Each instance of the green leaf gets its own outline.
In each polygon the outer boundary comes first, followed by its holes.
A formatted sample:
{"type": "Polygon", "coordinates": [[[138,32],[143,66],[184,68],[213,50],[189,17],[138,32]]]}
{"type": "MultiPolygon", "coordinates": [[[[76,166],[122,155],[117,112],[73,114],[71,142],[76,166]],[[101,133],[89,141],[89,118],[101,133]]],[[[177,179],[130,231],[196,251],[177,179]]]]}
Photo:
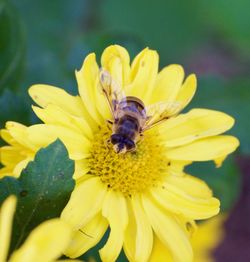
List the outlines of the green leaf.
{"type": "Polygon", "coordinates": [[[34,161],[30,162],[26,168],[22,171],[21,175],[18,179],[11,177],[5,177],[0,180],[0,202],[2,203],[6,197],[13,194],[18,197],[18,202],[13,224],[13,232],[10,252],[11,252],[20,246],[32,230],[43,221],[60,216],[61,212],[67,203],[74,186],[74,181],[72,177],[74,172],[74,161],[69,159],[67,150],[60,140],[57,140],[47,147],[39,150],[36,155],[34,161]]]}
{"type": "Polygon", "coordinates": [[[18,86],[24,63],[24,54],[25,48],[24,41],[23,28],[16,11],[13,7],[8,1],[3,1],[0,6],[0,36],[1,40],[0,47],[0,91],[7,87],[12,89],[18,86]]]}

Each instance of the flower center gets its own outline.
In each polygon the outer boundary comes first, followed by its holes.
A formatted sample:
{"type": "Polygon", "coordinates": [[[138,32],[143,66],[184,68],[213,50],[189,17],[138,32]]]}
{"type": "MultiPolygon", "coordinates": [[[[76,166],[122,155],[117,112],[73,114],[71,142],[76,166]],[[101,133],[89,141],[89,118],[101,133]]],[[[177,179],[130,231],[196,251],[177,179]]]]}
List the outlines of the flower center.
{"type": "Polygon", "coordinates": [[[91,156],[89,160],[90,168],[89,174],[99,176],[102,182],[107,185],[108,188],[122,193],[126,196],[130,196],[133,194],[143,192],[149,188],[157,185],[161,181],[162,175],[162,171],[166,169],[168,161],[164,153],[165,151],[165,147],[159,143],[161,140],[156,132],[147,132],[142,139],[142,140],[137,143],[136,151],[123,154],[118,154],[113,150],[113,145],[107,142],[112,132],[105,126],[95,135],[91,152],[91,156]]]}

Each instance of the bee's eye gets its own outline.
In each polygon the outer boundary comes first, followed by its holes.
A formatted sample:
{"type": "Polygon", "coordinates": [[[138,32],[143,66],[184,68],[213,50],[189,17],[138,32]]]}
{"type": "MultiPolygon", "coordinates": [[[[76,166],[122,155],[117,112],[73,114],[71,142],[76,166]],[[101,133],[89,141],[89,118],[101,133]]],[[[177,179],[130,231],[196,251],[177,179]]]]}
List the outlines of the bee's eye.
{"type": "Polygon", "coordinates": [[[132,140],[128,139],[127,138],[124,142],[126,145],[127,150],[131,150],[131,149],[135,148],[135,144],[132,140]]]}
{"type": "Polygon", "coordinates": [[[123,137],[121,135],[117,134],[113,134],[113,136],[112,134],[110,140],[113,145],[117,144],[118,143],[122,142],[123,137]]]}

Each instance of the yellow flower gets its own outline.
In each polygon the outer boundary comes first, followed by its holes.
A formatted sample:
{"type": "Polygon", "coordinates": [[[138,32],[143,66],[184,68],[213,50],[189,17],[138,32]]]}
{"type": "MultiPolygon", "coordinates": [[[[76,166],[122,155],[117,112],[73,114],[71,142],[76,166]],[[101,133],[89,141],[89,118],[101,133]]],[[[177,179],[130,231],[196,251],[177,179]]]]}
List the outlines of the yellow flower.
{"type": "Polygon", "coordinates": [[[20,174],[23,168],[25,168],[29,161],[33,160],[36,151],[40,150],[38,147],[34,147],[34,145],[27,140],[24,134],[27,128],[27,127],[21,124],[13,122],[6,122],[6,128],[0,131],[1,138],[6,141],[9,145],[4,146],[0,148],[0,160],[4,167],[0,169],[0,178],[7,176],[11,176],[18,177],[20,174]]]}
{"type": "MultiPolygon", "coordinates": [[[[202,223],[201,223],[196,231],[191,238],[191,243],[193,248],[194,258],[193,262],[213,262],[215,261],[212,255],[212,253],[222,240],[224,236],[223,228],[222,226],[225,220],[225,215],[219,215],[202,223]]],[[[159,240],[154,242],[153,250],[149,262],[173,262],[173,258],[168,248],[162,244],[159,240]]]]}
{"type": "MultiPolygon", "coordinates": [[[[80,96],[73,96],[58,88],[46,85],[35,85],[28,90],[32,98],[41,107],[33,107],[36,114],[45,123],[28,127],[10,121],[2,132],[4,139],[12,145],[1,148],[1,161],[5,165],[2,177],[8,172],[17,175],[39,148],[47,145],[59,137],[67,147],[71,159],[75,160],[76,169],[74,176],[77,183],[70,200],[62,214],[62,218],[72,225],[76,232],[71,245],[65,253],[71,257],[77,257],[98,243],[106,231],[110,226],[110,234],[106,245],[99,251],[103,261],[115,261],[123,247],[129,261],[147,261],[151,253],[153,244],[158,238],[166,246],[168,246],[176,261],[192,261],[192,250],[189,238],[190,230],[194,225],[193,220],[209,218],[219,212],[219,201],[212,197],[212,192],[204,182],[183,172],[184,166],[194,161],[214,160],[219,166],[227,155],[235,150],[240,142],[234,137],[220,134],[231,128],[234,123],[233,118],[221,112],[205,109],[194,109],[187,113],[179,115],[177,110],[173,111],[171,118],[151,130],[144,132],[144,138],[137,145],[136,151],[117,155],[107,141],[112,133],[106,122],[112,116],[103,94],[98,90],[99,80],[99,69],[94,54],[90,54],[86,58],[81,69],[76,74],[80,96]],[[13,155],[22,152],[22,159],[14,159],[7,154],[12,150],[13,155]]],[[[189,103],[196,90],[196,76],[191,74],[183,83],[184,75],[183,67],[176,65],[170,65],[158,73],[158,56],[156,52],[147,48],[137,55],[130,66],[130,57],[126,50],[120,46],[115,45],[109,47],[103,52],[101,60],[102,67],[110,73],[115,81],[122,87],[127,96],[135,96],[141,99],[146,106],[160,101],[180,103],[179,111],[189,103]]]]}
{"type": "MultiPolygon", "coordinates": [[[[71,237],[71,230],[69,226],[64,222],[59,219],[51,219],[41,224],[33,230],[22,246],[17,250],[12,253],[8,261],[11,262],[44,262],[55,261],[56,258],[59,257],[66,248],[70,241],[71,237]]],[[[16,197],[10,195],[4,202],[1,207],[0,214],[0,262],[6,262],[7,258],[11,234],[13,216],[15,211],[16,203],[16,197]]]]}

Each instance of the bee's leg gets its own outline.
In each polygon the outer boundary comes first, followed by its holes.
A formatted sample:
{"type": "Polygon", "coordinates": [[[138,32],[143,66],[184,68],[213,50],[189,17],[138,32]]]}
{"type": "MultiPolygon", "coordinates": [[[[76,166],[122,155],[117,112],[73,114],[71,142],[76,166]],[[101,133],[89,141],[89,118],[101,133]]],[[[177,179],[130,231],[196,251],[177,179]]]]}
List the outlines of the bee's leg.
{"type": "Polygon", "coordinates": [[[108,147],[109,148],[111,144],[111,141],[110,136],[105,142],[106,147],[108,147]]]}
{"type": "Polygon", "coordinates": [[[109,125],[113,125],[113,121],[108,119],[106,121],[109,125]]]}
{"type": "Polygon", "coordinates": [[[106,121],[108,129],[111,130],[113,125],[113,121],[108,119],[106,121]]]}
{"type": "Polygon", "coordinates": [[[135,147],[129,150],[127,150],[127,152],[134,153],[136,153],[136,145],[135,147]]]}
{"type": "Polygon", "coordinates": [[[137,144],[141,143],[144,139],[144,134],[143,133],[139,133],[139,136],[137,141],[136,142],[137,144]]]}

